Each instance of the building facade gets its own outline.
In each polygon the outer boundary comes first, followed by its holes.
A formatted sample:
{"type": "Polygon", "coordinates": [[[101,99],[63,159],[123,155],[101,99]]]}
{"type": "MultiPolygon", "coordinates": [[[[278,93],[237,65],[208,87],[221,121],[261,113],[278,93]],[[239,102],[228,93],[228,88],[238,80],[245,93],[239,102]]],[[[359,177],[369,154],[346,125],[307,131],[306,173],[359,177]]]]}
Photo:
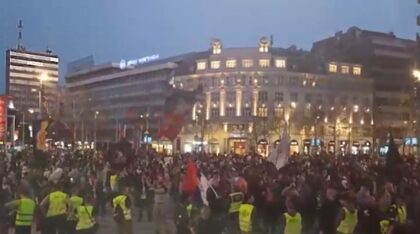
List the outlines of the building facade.
{"type": "Polygon", "coordinates": [[[373,85],[371,81],[361,77],[363,67],[359,64],[343,63],[339,62],[319,63],[309,53],[292,47],[288,49],[272,48],[267,38],[262,38],[258,46],[251,48],[223,48],[221,41],[217,40],[213,41],[209,50],[188,61],[190,69],[178,72],[174,78],[174,86],[179,89],[194,90],[199,84],[204,87],[204,101],[195,105],[192,112],[190,123],[185,126],[179,138],[182,151],[204,150],[215,153],[232,152],[242,154],[250,150],[256,150],[261,154],[267,156],[274,146],[279,143],[283,131],[288,131],[290,135],[290,152],[295,153],[306,153],[323,150],[332,152],[369,151],[372,143],[372,93],[373,85]]]}
{"type": "Polygon", "coordinates": [[[74,139],[81,144],[93,145],[96,141],[98,145],[116,142],[126,139],[137,145],[141,142],[155,140],[156,133],[162,114],[162,109],[167,92],[171,88],[169,83],[178,65],[172,62],[160,61],[159,62],[129,67],[122,67],[120,63],[115,63],[95,66],[66,75],[66,116],[67,122],[72,123],[74,139]]]}
{"type": "MultiPolygon", "coordinates": [[[[45,113],[55,112],[57,88],[59,77],[59,57],[49,52],[44,53],[38,52],[33,52],[21,49],[11,49],[6,51],[6,79],[5,86],[7,95],[12,98],[15,108],[20,112],[29,113],[27,112],[38,113],[41,106],[45,113]]],[[[36,115],[28,115],[28,119],[35,118],[36,115]]]]}
{"type": "MultiPolygon", "coordinates": [[[[417,125],[414,97],[414,80],[412,76],[416,47],[415,41],[399,38],[392,33],[386,33],[370,31],[352,27],[346,32],[339,32],[334,36],[318,41],[313,44],[312,52],[324,60],[338,60],[353,63],[358,63],[363,65],[363,76],[373,80],[374,84],[374,138],[377,145],[386,144],[387,135],[390,129],[400,145],[406,144],[406,140],[417,135],[417,125]]],[[[410,143],[410,140],[407,144],[412,145],[414,141],[410,143]]]]}

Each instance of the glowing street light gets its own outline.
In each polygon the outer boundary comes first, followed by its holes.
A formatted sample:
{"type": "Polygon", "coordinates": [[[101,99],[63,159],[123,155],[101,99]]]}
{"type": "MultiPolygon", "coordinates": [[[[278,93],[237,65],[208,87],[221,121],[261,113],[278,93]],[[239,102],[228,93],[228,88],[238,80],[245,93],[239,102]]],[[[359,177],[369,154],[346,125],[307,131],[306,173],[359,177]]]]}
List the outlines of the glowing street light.
{"type": "Polygon", "coordinates": [[[39,79],[41,83],[49,79],[49,77],[47,73],[42,73],[39,77],[39,79]]]}
{"type": "Polygon", "coordinates": [[[415,80],[420,81],[420,70],[416,69],[415,68],[412,72],[412,75],[417,79],[415,80]]]}
{"type": "Polygon", "coordinates": [[[296,102],[291,102],[291,106],[294,110],[295,109],[297,105],[296,102]]]}

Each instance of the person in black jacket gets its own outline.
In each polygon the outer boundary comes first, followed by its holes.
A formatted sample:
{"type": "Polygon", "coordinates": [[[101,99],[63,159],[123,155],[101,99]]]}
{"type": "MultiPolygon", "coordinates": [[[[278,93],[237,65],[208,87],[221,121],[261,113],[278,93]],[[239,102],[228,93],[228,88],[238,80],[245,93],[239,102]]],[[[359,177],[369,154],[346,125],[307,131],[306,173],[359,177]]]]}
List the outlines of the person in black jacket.
{"type": "Polygon", "coordinates": [[[318,218],[319,225],[320,231],[324,234],[335,234],[336,232],[336,225],[335,221],[340,207],[340,203],[337,199],[337,192],[335,189],[331,188],[327,188],[325,196],[325,199],[320,208],[318,218]]]}

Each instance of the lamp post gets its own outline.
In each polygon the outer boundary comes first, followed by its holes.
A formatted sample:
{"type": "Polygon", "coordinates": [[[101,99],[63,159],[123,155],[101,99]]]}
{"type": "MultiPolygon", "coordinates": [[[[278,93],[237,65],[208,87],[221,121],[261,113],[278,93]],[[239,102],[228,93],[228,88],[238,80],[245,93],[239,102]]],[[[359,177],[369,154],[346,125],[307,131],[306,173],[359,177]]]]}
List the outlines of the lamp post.
{"type": "Polygon", "coordinates": [[[97,118],[99,114],[99,111],[96,111],[94,114],[94,149],[96,149],[97,141],[97,118]]]}
{"type": "MultiPolygon", "coordinates": [[[[25,146],[25,125],[26,123],[25,120],[26,122],[25,117],[25,112],[27,111],[23,111],[22,114],[22,146],[25,146]]],[[[31,108],[27,110],[30,113],[28,114],[32,114],[34,113],[34,109],[31,108]]]]}
{"type": "MultiPolygon", "coordinates": [[[[414,83],[419,84],[420,82],[420,70],[416,68],[417,69],[413,69],[412,74],[414,78],[415,78],[414,83]]],[[[413,125],[415,125],[414,130],[414,134],[416,138],[417,136],[417,119],[415,120],[413,121],[413,125]]],[[[420,90],[418,84],[416,88],[415,96],[418,97],[420,96],[419,94],[420,90]]],[[[419,117],[417,111],[415,112],[417,118],[419,117]]],[[[415,103],[415,105],[418,105],[420,103],[415,103]]],[[[417,144],[417,148],[418,146],[419,148],[419,144],[417,144]]],[[[418,148],[417,149],[418,152],[418,148]]],[[[417,38],[418,40],[418,37],[417,38]]]]}
{"type": "Polygon", "coordinates": [[[142,114],[141,113],[140,118],[142,121],[145,120],[145,130],[143,135],[143,129],[142,132],[141,137],[142,137],[144,141],[145,138],[146,150],[147,152],[148,148],[148,144],[150,143],[146,141],[148,141],[149,127],[149,113],[145,113],[147,114],[142,114]]]}
{"type": "Polygon", "coordinates": [[[39,119],[42,119],[43,115],[43,97],[43,81],[44,83],[47,79],[48,81],[48,74],[46,73],[42,73],[39,77],[40,84],[39,91],[39,104],[38,102],[39,108],[39,119]]]}

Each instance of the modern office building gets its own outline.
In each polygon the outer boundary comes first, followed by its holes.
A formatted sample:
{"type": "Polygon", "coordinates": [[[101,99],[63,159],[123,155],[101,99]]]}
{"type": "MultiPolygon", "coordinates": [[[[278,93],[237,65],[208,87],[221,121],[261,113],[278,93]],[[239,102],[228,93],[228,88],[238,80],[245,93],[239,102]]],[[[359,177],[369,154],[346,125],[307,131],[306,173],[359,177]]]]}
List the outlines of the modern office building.
{"type": "MultiPolygon", "coordinates": [[[[346,32],[339,32],[334,36],[318,41],[313,44],[312,53],[316,54],[319,58],[326,61],[333,60],[338,60],[351,63],[357,63],[363,66],[362,76],[374,80],[374,101],[373,106],[375,135],[374,136],[376,144],[385,144],[388,133],[390,129],[399,143],[406,143],[405,138],[411,138],[419,134],[416,131],[417,122],[415,114],[415,105],[413,95],[414,85],[412,73],[414,67],[414,63],[416,48],[416,41],[404,39],[398,37],[392,33],[384,33],[360,29],[356,27],[352,27],[346,32]]],[[[408,144],[413,144],[408,141],[408,144]]]]}
{"type": "Polygon", "coordinates": [[[73,123],[74,137],[77,141],[90,144],[96,140],[97,145],[116,142],[124,138],[136,145],[141,142],[157,143],[156,134],[162,119],[163,107],[168,91],[172,88],[169,83],[175,74],[177,68],[183,64],[176,58],[153,61],[159,56],[150,56],[141,59],[125,61],[114,63],[93,66],[89,68],[85,68],[66,75],[66,113],[66,117],[69,123],[73,123]]]}
{"type": "Polygon", "coordinates": [[[5,87],[6,95],[12,98],[15,107],[20,113],[24,112],[28,114],[28,110],[33,110],[35,114],[33,115],[27,115],[27,119],[35,118],[40,106],[40,102],[44,103],[42,108],[45,113],[50,113],[54,111],[56,104],[56,95],[59,76],[59,57],[49,52],[33,52],[21,48],[19,49],[11,49],[6,51],[6,78],[5,87]],[[41,96],[43,97],[41,102],[41,96]]]}
{"type": "Polygon", "coordinates": [[[362,78],[363,65],[343,62],[336,61],[321,62],[306,51],[299,50],[293,47],[286,49],[272,47],[266,38],[262,38],[257,46],[246,48],[223,48],[221,40],[213,40],[210,50],[199,53],[195,57],[184,60],[184,69],[178,69],[174,79],[174,87],[191,91],[201,84],[204,88],[204,102],[195,104],[191,117],[191,122],[185,126],[179,137],[182,152],[205,149],[204,150],[215,153],[232,152],[242,154],[254,148],[264,156],[279,142],[283,131],[290,132],[290,152],[300,153],[323,149],[332,152],[367,151],[371,150],[372,140],[372,96],[373,84],[370,80],[362,78]]]}

